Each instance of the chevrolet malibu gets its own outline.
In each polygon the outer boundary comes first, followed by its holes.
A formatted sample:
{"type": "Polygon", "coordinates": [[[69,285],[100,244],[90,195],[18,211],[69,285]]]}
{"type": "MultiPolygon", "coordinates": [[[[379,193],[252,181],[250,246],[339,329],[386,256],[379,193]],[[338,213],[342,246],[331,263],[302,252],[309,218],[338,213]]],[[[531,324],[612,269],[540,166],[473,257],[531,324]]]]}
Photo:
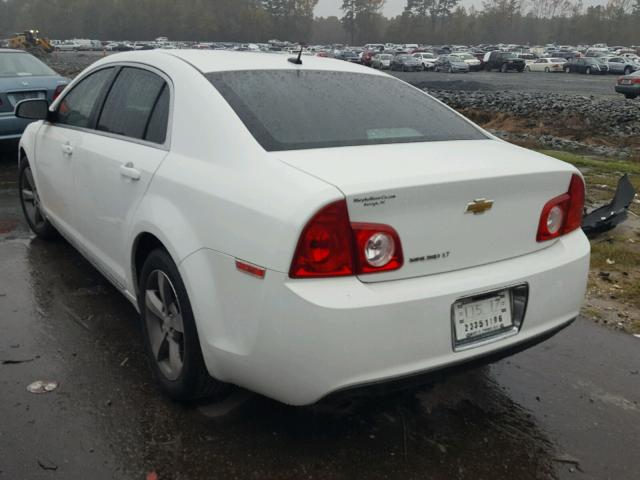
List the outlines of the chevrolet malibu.
{"type": "Polygon", "coordinates": [[[335,393],[416,376],[426,379],[455,367],[489,362],[540,342],[570,324],[579,313],[587,278],[590,246],[580,228],[584,197],[584,180],[573,166],[499,140],[425,93],[379,71],[346,62],[312,57],[298,59],[245,52],[159,50],[111,55],[85,70],[51,106],[40,98],[18,103],[16,115],[33,120],[19,143],[19,194],[27,221],[36,235],[49,239],[61,234],[97,267],[141,313],[146,351],[160,387],[178,401],[220,396],[232,383],[295,406],[313,403],[335,393]]]}

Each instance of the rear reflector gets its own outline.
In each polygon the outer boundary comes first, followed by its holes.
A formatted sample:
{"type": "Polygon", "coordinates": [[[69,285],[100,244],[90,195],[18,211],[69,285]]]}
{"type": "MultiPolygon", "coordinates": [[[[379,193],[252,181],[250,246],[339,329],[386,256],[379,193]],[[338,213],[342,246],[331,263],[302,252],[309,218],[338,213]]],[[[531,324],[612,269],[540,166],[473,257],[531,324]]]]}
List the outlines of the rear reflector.
{"type": "Polygon", "coordinates": [[[550,240],[571,232],[581,227],[585,197],[585,187],[581,176],[573,173],[567,193],[554,198],[545,204],[541,213],[537,235],[537,241],[542,242],[550,240]]]}
{"type": "Polygon", "coordinates": [[[264,278],[266,273],[266,269],[235,259],[237,260],[235,262],[237,270],[250,275],[260,278],[264,278]]]}

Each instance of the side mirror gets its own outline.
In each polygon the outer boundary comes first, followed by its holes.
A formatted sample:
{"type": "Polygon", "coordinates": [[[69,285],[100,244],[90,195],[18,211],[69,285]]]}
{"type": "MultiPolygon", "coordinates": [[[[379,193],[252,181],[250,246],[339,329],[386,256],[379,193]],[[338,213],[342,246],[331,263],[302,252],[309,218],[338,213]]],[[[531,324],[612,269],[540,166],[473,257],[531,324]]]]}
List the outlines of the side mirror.
{"type": "Polygon", "coordinates": [[[47,100],[41,99],[27,99],[18,103],[15,108],[15,116],[19,118],[35,120],[46,120],[49,115],[49,104],[47,100]]]}

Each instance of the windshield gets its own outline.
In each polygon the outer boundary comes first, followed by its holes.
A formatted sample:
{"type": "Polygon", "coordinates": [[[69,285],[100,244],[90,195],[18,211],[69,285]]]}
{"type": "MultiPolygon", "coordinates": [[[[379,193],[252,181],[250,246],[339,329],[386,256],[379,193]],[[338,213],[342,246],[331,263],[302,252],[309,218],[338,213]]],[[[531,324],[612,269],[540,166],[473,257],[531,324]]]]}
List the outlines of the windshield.
{"type": "Polygon", "coordinates": [[[20,53],[8,52],[6,53],[0,53],[0,77],[15,77],[38,76],[53,76],[57,74],[42,62],[31,55],[26,53],[20,53]]]}
{"type": "Polygon", "coordinates": [[[390,60],[392,57],[392,55],[386,54],[384,55],[380,55],[380,58],[384,60],[390,60]]]}
{"type": "Polygon", "coordinates": [[[429,96],[401,81],[384,76],[343,72],[327,71],[264,70],[209,73],[205,75],[223,96],[259,143],[268,151],[274,151],[345,146],[434,141],[483,139],[488,138],[470,123],[429,96]]]}
{"type": "Polygon", "coordinates": [[[470,54],[460,54],[457,56],[461,59],[465,60],[470,59],[474,59],[475,57],[470,54]]]}

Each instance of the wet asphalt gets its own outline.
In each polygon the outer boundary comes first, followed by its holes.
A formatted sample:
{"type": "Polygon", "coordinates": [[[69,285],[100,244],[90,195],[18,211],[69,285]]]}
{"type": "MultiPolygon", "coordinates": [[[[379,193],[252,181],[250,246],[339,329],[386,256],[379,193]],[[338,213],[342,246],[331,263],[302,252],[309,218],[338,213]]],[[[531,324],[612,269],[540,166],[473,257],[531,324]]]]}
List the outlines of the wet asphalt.
{"type": "Polygon", "coordinates": [[[159,479],[307,478],[330,479],[378,478],[421,479],[640,479],[640,339],[602,328],[583,318],[544,344],[498,363],[453,376],[443,383],[358,403],[350,408],[290,408],[254,394],[227,416],[210,416],[210,407],[178,405],[162,396],[153,384],[142,350],[137,312],[70,245],[62,241],[47,243],[34,238],[22,220],[17,196],[15,159],[6,155],[0,159],[0,479],[146,479],[149,472],[157,472],[159,479]],[[60,382],[57,390],[37,396],[26,389],[36,379],[60,382]]]}

